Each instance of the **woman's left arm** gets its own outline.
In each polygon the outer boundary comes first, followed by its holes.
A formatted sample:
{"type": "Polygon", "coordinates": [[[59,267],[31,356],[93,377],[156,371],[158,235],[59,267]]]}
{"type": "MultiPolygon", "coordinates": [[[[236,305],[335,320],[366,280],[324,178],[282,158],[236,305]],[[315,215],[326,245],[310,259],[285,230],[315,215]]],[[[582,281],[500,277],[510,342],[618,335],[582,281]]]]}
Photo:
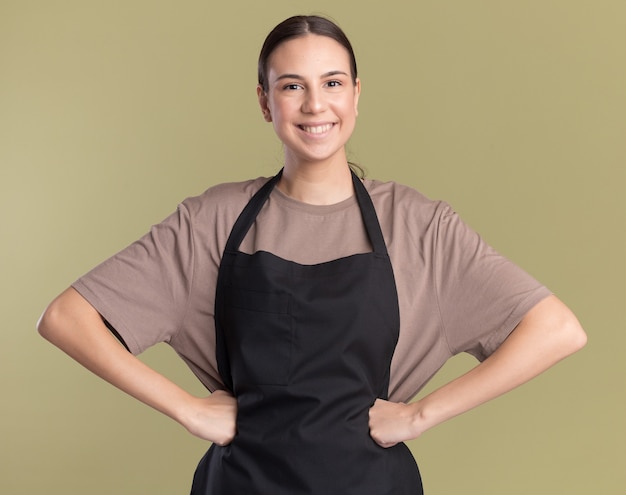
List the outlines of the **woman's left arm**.
{"type": "Polygon", "coordinates": [[[586,335],[575,316],[556,296],[549,296],[530,310],[514,330],[493,354],[470,371],[419,400],[408,404],[377,400],[370,410],[370,435],[381,446],[387,448],[401,442],[419,437],[425,431],[443,422],[505,393],[535,377],[564,358],[582,348],[586,343],[586,335]]]}

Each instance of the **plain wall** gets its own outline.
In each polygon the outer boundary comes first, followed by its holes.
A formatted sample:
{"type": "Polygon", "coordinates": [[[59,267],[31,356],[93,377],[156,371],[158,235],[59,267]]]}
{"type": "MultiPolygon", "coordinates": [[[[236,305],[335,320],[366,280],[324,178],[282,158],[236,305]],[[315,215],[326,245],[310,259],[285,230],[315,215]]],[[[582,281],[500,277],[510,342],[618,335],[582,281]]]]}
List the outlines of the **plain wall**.
{"type": "MultiPolygon", "coordinates": [[[[196,464],[209,445],[190,436],[183,428],[92,376],[36,334],[35,322],[47,303],[80,275],[137,238],[176,208],[178,202],[217,183],[273,174],[282,163],[281,145],[261,117],[255,97],[256,58],[265,34],[281,19],[297,13],[329,14],[343,26],[355,46],[363,86],[357,130],[349,146],[351,158],[366,168],[369,177],[399,181],[450,203],[487,241],[547,285],[576,312],[589,334],[589,346],[539,378],[504,397],[430,431],[409,444],[420,465],[428,494],[618,494],[626,487],[625,382],[623,295],[626,210],[626,3],[619,1],[538,0],[524,1],[268,1],[264,2],[5,0],[0,1],[0,310],[3,326],[0,336],[0,492],[4,494],[187,494],[196,464]]],[[[204,390],[167,345],[148,350],[141,358],[196,394],[204,390]]],[[[470,357],[454,358],[429,385],[429,390],[475,364],[470,357]]]]}

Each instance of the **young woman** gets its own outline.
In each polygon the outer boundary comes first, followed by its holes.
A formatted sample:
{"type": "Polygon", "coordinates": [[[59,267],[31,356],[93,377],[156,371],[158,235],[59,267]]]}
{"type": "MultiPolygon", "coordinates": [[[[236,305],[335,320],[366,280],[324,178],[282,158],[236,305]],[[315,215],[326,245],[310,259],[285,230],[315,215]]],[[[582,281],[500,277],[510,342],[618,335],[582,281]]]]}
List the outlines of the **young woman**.
{"type": "Polygon", "coordinates": [[[361,85],[352,48],[344,33],[331,21],[315,16],[298,16],[283,21],[268,35],[260,55],[257,94],[264,120],[271,123],[284,146],[284,167],[274,178],[219,185],[183,202],[177,211],[142,238],[78,280],[49,305],[38,324],[41,334],[99,376],[184,425],[191,433],[214,443],[196,469],[192,494],[422,494],[420,473],[404,441],[418,437],[426,430],[514,388],[584,346],[586,338],[573,313],[541,284],[486,245],[445,203],[432,201],[406,186],[358,178],[350,168],[344,149],[356,123],[361,85]],[[194,397],[133,357],[158,341],[170,343],[212,393],[207,397],[194,397]],[[482,361],[474,369],[418,401],[407,403],[451,355],[467,351],[482,361]]]}

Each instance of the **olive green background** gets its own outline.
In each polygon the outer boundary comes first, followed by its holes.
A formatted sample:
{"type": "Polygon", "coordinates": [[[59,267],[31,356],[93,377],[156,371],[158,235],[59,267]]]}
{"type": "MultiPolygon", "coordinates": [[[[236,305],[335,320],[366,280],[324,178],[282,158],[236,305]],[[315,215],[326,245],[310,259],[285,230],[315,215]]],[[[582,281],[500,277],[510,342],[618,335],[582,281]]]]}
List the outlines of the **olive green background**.
{"type": "MultiPolygon", "coordinates": [[[[447,199],[492,245],[540,279],[574,309],[590,336],[586,349],[515,392],[429,431],[410,445],[422,469],[427,494],[622,494],[626,483],[624,326],[626,109],[626,4],[621,1],[316,1],[213,2],[206,0],[171,1],[1,0],[0,5],[0,311],[3,326],[0,336],[0,492],[4,494],[187,494],[195,464],[209,445],[188,435],[183,428],[90,375],[35,333],[35,322],[47,303],[81,274],[132,241],[175,209],[178,202],[216,183],[272,174],[281,165],[281,146],[259,113],[255,95],[256,57],[265,34],[280,20],[296,13],[325,13],[341,23],[355,45],[363,86],[358,126],[349,147],[351,159],[365,166],[369,176],[407,183],[434,198],[447,199]]],[[[169,348],[157,345],[141,358],[196,394],[204,391],[169,348]]],[[[454,358],[428,387],[436,386],[474,364],[471,358],[454,358]]]]}

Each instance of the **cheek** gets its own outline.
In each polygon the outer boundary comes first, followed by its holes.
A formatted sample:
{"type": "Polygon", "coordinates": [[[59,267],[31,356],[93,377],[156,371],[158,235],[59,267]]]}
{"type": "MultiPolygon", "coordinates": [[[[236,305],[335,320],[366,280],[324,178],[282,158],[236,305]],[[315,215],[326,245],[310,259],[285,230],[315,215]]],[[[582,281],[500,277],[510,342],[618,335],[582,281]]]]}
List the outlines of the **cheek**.
{"type": "Polygon", "coordinates": [[[344,114],[356,114],[357,110],[357,106],[358,100],[352,93],[348,95],[342,95],[341,99],[336,101],[336,106],[341,109],[344,114]]]}
{"type": "Polygon", "coordinates": [[[349,100],[351,101],[346,101],[344,105],[343,106],[343,112],[346,117],[346,118],[353,119],[358,115],[357,102],[353,100],[349,100]]]}
{"type": "Polygon", "coordinates": [[[284,107],[280,106],[276,106],[272,108],[271,115],[272,120],[271,121],[275,134],[282,140],[286,139],[289,133],[290,121],[288,113],[284,107]]]}
{"type": "Polygon", "coordinates": [[[278,121],[283,122],[288,119],[290,114],[293,113],[293,110],[289,104],[289,102],[282,101],[278,101],[274,100],[271,105],[270,109],[274,122],[278,121]]]}

